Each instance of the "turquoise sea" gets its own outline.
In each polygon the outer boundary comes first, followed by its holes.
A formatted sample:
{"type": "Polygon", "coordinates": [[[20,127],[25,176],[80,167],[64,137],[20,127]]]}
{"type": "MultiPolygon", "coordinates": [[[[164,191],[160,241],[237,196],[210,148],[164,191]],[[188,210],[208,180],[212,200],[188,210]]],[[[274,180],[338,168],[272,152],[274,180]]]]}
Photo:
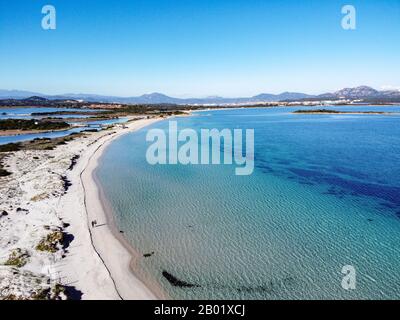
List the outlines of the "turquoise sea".
{"type": "MultiPolygon", "coordinates": [[[[159,122],[138,132],[124,135],[109,146],[103,156],[96,173],[114,215],[117,226],[136,250],[142,254],[155,254],[138,260],[136,272],[145,280],[154,279],[172,299],[400,299],[400,115],[303,115],[290,113],[301,108],[260,108],[197,112],[193,117],[177,118],[179,129],[190,128],[198,130],[202,128],[247,128],[255,130],[255,170],[251,176],[238,176],[234,174],[235,165],[148,165],[145,156],[148,145],[144,137],[149,128],[168,128],[168,121],[159,122]],[[342,288],[342,266],[353,265],[356,271],[356,289],[348,291],[342,288]]],[[[359,107],[334,107],[339,110],[356,110],[400,111],[400,107],[363,106],[359,107]]]]}

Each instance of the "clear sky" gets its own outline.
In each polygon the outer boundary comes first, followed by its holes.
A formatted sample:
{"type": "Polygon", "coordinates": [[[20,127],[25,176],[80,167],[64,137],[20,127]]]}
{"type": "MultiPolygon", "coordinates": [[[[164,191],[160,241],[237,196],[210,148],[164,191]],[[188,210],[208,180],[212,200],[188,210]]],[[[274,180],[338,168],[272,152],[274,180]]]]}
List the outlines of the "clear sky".
{"type": "Polygon", "coordinates": [[[156,0],[0,0],[0,89],[21,89],[51,94],[70,93],[94,93],[111,95],[132,96],[152,92],[160,92],[177,97],[218,95],[225,96],[249,96],[264,92],[298,91],[308,93],[320,93],[350,86],[369,85],[378,89],[389,86],[400,87],[400,0],[350,0],[346,1],[326,0],[156,0]],[[346,4],[353,4],[357,11],[357,30],[344,30],[341,26],[341,7],[346,4]],[[45,30],[41,29],[42,7],[47,4],[53,4],[57,11],[57,30],[45,30]]]}

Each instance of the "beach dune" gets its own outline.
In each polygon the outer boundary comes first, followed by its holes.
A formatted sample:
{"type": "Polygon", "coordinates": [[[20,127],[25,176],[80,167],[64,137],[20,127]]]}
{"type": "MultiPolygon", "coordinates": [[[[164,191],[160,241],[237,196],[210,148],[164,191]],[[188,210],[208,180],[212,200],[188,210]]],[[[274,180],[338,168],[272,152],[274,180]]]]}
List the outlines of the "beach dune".
{"type": "Polygon", "coordinates": [[[1,178],[0,191],[0,268],[0,299],[37,298],[44,292],[53,292],[58,284],[73,289],[76,298],[89,300],[96,299],[156,299],[164,296],[154,288],[150,289],[135,276],[130,267],[135,254],[114,227],[112,221],[103,208],[99,190],[95,182],[94,171],[103,152],[112,141],[125,134],[139,129],[158,121],[158,117],[128,122],[123,126],[118,126],[113,129],[84,135],[52,150],[23,150],[7,154],[2,162],[13,175],[1,178]],[[68,238],[68,247],[62,248],[61,243],[52,250],[38,250],[38,245],[50,236],[63,231],[64,239],[68,238]],[[19,265],[9,265],[10,257],[18,253],[19,265]],[[71,168],[71,159],[78,159],[71,168]],[[91,221],[97,221],[97,225],[93,227],[91,221]]]}

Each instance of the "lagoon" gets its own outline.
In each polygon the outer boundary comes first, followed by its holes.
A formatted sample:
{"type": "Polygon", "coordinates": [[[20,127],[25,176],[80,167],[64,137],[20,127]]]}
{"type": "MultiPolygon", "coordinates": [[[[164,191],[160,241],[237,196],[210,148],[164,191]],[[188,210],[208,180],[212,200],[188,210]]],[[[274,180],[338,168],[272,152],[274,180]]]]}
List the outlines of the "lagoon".
{"type": "MultiPolygon", "coordinates": [[[[51,132],[14,135],[12,136],[0,136],[0,145],[10,143],[14,143],[32,140],[38,138],[57,138],[67,136],[73,133],[77,133],[86,130],[100,128],[104,126],[127,122],[129,118],[123,117],[117,119],[95,120],[77,123],[79,125],[85,125],[80,127],[74,128],[67,130],[51,132]]],[[[0,109],[0,120],[11,119],[39,119],[44,117],[36,116],[32,116],[32,113],[36,113],[45,112],[43,113],[67,111],[68,112],[80,112],[83,114],[77,115],[78,114],[70,115],[55,115],[55,117],[64,119],[68,122],[68,118],[80,118],[82,119],[91,117],[90,113],[101,111],[103,110],[84,109],[62,108],[48,108],[4,108],[0,109]]]]}
{"type": "MultiPolygon", "coordinates": [[[[379,115],[314,115],[292,114],[297,108],[246,109],[197,112],[191,117],[177,118],[179,127],[200,130],[204,128],[255,129],[255,170],[251,176],[235,176],[235,165],[149,165],[145,156],[148,145],[145,139],[147,129],[126,135],[113,142],[104,153],[96,174],[118,227],[135,250],[143,254],[153,253],[137,261],[135,271],[144,281],[155,281],[173,299],[400,299],[400,284],[397,280],[400,272],[400,166],[400,117],[379,115]],[[353,265],[357,273],[357,289],[348,291],[342,288],[342,268],[347,265],[353,265]],[[173,285],[166,275],[171,275],[188,286],[173,285]]],[[[380,106],[356,107],[328,107],[337,110],[383,110],[380,106]]],[[[151,126],[155,128],[168,129],[168,120],[151,126]]],[[[387,111],[400,111],[400,106],[394,106],[387,111]]]]}

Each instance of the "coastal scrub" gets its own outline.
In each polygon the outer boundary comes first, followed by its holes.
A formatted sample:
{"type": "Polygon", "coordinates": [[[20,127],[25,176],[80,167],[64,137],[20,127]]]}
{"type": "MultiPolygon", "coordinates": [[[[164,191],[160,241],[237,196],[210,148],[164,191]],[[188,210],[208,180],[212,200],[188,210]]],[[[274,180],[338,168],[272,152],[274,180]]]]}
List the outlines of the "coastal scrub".
{"type": "Polygon", "coordinates": [[[6,261],[4,265],[9,266],[20,268],[26,265],[30,256],[29,256],[28,252],[19,248],[18,248],[14,250],[13,250],[10,255],[7,261],[6,261]]]}
{"type": "Polygon", "coordinates": [[[0,130],[20,130],[24,131],[29,130],[55,130],[66,129],[70,127],[68,123],[60,121],[61,122],[42,121],[33,119],[29,120],[19,119],[8,119],[4,120],[0,120],[0,130]]]}
{"type": "Polygon", "coordinates": [[[64,239],[64,234],[60,231],[54,231],[46,236],[46,238],[42,239],[36,247],[36,250],[44,252],[48,252],[53,253],[57,252],[59,248],[62,244],[64,239]]]}

